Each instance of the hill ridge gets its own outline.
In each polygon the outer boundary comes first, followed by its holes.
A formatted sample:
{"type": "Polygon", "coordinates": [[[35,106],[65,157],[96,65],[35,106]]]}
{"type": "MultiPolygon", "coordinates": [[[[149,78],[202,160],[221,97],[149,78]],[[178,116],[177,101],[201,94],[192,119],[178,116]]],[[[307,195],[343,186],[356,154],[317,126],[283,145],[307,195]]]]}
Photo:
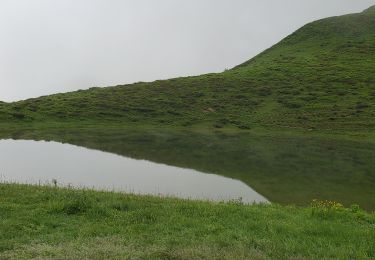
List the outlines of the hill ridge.
{"type": "Polygon", "coordinates": [[[246,129],[256,126],[282,127],[312,129],[370,129],[375,127],[375,15],[372,15],[373,6],[361,13],[327,18],[307,24],[275,45],[251,59],[225,72],[144,83],[138,83],[105,88],[92,88],[88,90],[52,95],[11,103],[0,103],[0,122],[90,122],[95,123],[105,121],[122,124],[163,125],[181,126],[185,127],[196,126],[220,128],[231,127],[246,129]]]}
{"type": "Polygon", "coordinates": [[[363,13],[370,13],[375,15],[375,5],[372,6],[364,10],[363,13]]]}

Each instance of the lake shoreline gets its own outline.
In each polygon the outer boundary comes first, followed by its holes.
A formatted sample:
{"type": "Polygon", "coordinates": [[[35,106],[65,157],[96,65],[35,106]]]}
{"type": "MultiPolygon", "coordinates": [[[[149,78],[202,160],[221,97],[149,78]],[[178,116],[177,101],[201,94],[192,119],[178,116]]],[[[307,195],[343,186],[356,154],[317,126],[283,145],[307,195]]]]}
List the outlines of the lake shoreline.
{"type": "Polygon", "coordinates": [[[375,133],[371,129],[357,128],[350,129],[344,128],[337,128],[333,129],[329,128],[305,128],[297,127],[256,124],[252,125],[249,129],[240,129],[233,127],[225,127],[217,128],[204,124],[187,127],[185,126],[162,124],[126,123],[110,121],[55,121],[39,122],[0,122],[0,135],[4,135],[16,132],[20,133],[27,132],[34,132],[47,133],[61,130],[104,131],[111,131],[115,130],[122,131],[138,131],[147,132],[157,131],[182,132],[187,132],[203,134],[218,133],[233,135],[248,134],[253,134],[266,137],[270,137],[317,138],[327,140],[340,140],[375,144],[375,133]]]}
{"type": "Polygon", "coordinates": [[[57,258],[62,255],[68,258],[96,257],[161,258],[172,257],[184,259],[209,258],[263,259],[268,258],[363,258],[374,257],[375,253],[372,243],[375,232],[375,213],[367,213],[354,206],[347,210],[336,203],[316,203],[308,207],[280,206],[275,204],[267,205],[244,205],[238,201],[227,203],[216,203],[147,196],[129,195],[118,193],[67,189],[14,184],[0,184],[1,203],[0,242],[0,257],[9,258],[25,258],[34,257],[57,258]]]}

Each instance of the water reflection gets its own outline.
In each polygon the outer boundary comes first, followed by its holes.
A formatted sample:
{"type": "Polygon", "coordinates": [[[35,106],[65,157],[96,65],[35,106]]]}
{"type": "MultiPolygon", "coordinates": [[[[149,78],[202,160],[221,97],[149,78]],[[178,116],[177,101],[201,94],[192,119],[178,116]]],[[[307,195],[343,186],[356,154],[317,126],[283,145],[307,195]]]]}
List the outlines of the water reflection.
{"type": "Polygon", "coordinates": [[[268,201],[241,181],[212,174],[206,174],[192,170],[158,164],[143,160],[137,160],[103,152],[55,142],[1,140],[0,145],[0,162],[3,181],[35,184],[55,180],[61,185],[66,186],[81,187],[134,193],[139,194],[147,194],[169,196],[176,196],[181,198],[200,199],[217,201],[240,200],[245,203],[263,203],[268,201]]]}
{"type": "Polygon", "coordinates": [[[339,201],[347,205],[356,203],[365,208],[371,210],[375,209],[375,144],[307,137],[267,136],[248,134],[198,133],[179,131],[152,130],[146,131],[123,129],[92,129],[84,128],[79,130],[69,129],[58,129],[45,131],[29,130],[9,132],[3,131],[0,137],[5,138],[43,140],[50,140],[68,143],[137,159],[144,159],[155,162],[183,168],[189,168],[200,172],[211,173],[239,180],[251,187],[257,192],[273,202],[284,204],[292,204],[305,205],[315,199],[326,199],[339,201]]]}

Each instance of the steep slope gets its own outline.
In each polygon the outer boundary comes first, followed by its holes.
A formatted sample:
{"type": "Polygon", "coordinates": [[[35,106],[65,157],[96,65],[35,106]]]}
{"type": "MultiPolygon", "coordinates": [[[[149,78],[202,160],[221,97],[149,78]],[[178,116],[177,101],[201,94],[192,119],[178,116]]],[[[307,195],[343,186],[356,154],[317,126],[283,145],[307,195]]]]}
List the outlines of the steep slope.
{"type": "Polygon", "coordinates": [[[188,126],[193,125],[202,125],[220,127],[234,126],[241,128],[249,128],[255,125],[328,129],[370,129],[375,127],[375,6],[361,13],[324,19],[305,26],[265,52],[233,69],[219,74],[213,74],[160,81],[105,88],[93,88],[89,90],[48,96],[8,104],[0,103],[0,121],[5,122],[69,122],[84,121],[93,123],[107,121],[130,124],[130,123],[176,125],[188,126]]]}

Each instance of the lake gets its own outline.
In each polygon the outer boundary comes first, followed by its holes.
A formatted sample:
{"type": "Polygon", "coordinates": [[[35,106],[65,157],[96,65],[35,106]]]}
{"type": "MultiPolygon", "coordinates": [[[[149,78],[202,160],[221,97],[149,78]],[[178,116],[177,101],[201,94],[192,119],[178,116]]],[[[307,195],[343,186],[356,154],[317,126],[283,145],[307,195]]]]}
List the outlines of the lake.
{"type": "Polygon", "coordinates": [[[50,182],[55,178],[61,186],[71,184],[76,187],[88,187],[146,194],[158,194],[197,199],[226,200],[242,198],[244,202],[260,202],[267,201],[284,205],[309,205],[313,199],[338,201],[346,206],[357,204],[367,210],[375,210],[375,144],[364,142],[302,135],[243,133],[201,132],[153,129],[132,129],[113,127],[85,127],[78,129],[68,128],[0,130],[0,172],[6,179],[21,182],[50,182]]]}
{"type": "Polygon", "coordinates": [[[125,192],[129,193],[168,196],[190,199],[198,199],[216,201],[240,200],[245,203],[264,203],[268,200],[241,181],[212,174],[208,174],[189,169],[174,167],[143,160],[137,160],[113,154],[55,142],[16,140],[0,140],[0,180],[4,182],[10,182],[34,184],[51,184],[55,181],[61,186],[67,186],[125,192]]]}

